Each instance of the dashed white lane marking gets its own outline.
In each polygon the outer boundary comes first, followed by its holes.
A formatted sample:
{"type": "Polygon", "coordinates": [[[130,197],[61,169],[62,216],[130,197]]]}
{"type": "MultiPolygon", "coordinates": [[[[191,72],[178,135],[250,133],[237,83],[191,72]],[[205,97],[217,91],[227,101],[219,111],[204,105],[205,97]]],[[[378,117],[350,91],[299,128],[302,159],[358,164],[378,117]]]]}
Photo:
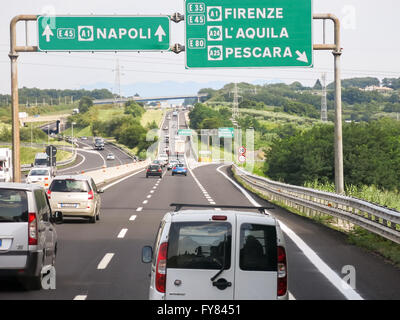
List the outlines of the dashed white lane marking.
{"type": "Polygon", "coordinates": [[[158,187],[154,186],[153,189],[156,189],[158,187]]]}
{"type": "Polygon", "coordinates": [[[147,197],[148,199],[151,198],[151,195],[148,195],[147,197]]]}
{"type": "Polygon", "coordinates": [[[87,296],[88,295],[79,295],[75,296],[73,300],[86,300],[87,296]]]}
{"type": "MultiPolygon", "coordinates": [[[[337,275],[307,244],[292,230],[290,228],[280,221],[279,222],[282,230],[296,245],[304,254],[313,265],[327,278],[329,282],[349,300],[364,300],[348,283],[337,275]]],[[[254,206],[260,206],[260,204],[255,201],[246,190],[219,169],[227,165],[223,165],[217,168],[217,170],[220,173],[234,185],[254,206]]]]}
{"type": "Polygon", "coordinates": [[[101,270],[107,268],[108,265],[112,258],[113,258],[114,254],[115,253],[107,253],[100,262],[97,267],[97,269],[101,270]]]}
{"type": "Polygon", "coordinates": [[[215,204],[213,205],[217,204],[213,201],[209,201],[210,204],[215,204]]]}
{"type": "Polygon", "coordinates": [[[125,228],[121,229],[121,230],[117,237],[120,238],[124,238],[128,230],[127,228],[125,228]]]}
{"type": "Polygon", "coordinates": [[[138,217],[136,215],[132,215],[129,220],[129,221],[133,221],[138,217]]]}
{"type": "Polygon", "coordinates": [[[145,200],[144,199],[143,204],[147,204],[148,202],[148,200],[145,200]]]}
{"type": "Polygon", "coordinates": [[[143,207],[139,207],[135,210],[138,212],[142,211],[143,209],[143,207]]]}
{"type": "Polygon", "coordinates": [[[151,190],[150,193],[154,193],[154,190],[151,190]]]}

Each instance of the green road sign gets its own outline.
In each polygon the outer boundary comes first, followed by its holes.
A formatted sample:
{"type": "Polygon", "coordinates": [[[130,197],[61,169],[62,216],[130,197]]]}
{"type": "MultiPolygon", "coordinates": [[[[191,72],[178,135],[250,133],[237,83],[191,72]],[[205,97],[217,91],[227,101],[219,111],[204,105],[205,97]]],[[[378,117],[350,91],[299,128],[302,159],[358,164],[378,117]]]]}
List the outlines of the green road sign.
{"type": "Polygon", "coordinates": [[[218,137],[221,138],[233,138],[234,136],[234,128],[219,128],[218,131],[218,137]]]}
{"type": "Polygon", "coordinates": [[[192,136],[192,130],[188,129],[179,129],[178,131],[178,135],[181,136],[192,136]]]}
{"type": "Polygon", "coordinates": [[[56,16],[52,17],[46,16],[39,16],[37,21],[38,31],[38,50],[41,51],[164,51],[169,50],[170,34],[170,20],[168,16],[56,16]]]}
{"type": "Polygon", "coordinates": [[[312,46],[312,0],[231,0],[227,1],[215,0],[185,0],[186,40],[186,68],[211,68],[220,67],[224,68],[245,67],[312,67],[313,63],[312,46]]]}

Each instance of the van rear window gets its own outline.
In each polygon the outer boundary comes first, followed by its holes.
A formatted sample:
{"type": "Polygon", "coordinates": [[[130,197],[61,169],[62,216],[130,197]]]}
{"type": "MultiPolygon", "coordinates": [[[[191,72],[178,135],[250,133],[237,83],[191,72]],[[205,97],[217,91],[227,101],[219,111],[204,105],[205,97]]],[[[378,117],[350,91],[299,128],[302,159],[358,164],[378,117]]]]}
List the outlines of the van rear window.
{"type": "Polygon", "coordinates": [[[28,206],[27,195],[26,191],[7,189],[0,189],[0,222],[28,222],[28,206]]]}
{"type": "Polygon", "coordinates": [[[274,226],[251,224],[245,224],[247,223],[241,225],[240,232],[240,256],[239,261],[240,269],[252,271],[277,271],[277,242],[276,229],[274,226]]]}
{"type": "Polygon", "coordinates": [[[168,245],[168,253],[167,268],[198,269],[220,269],[224,266],[225,269],[229,269],[231,260],[231,224],[226,222],[186,222],[182,223],[172,223],[170,229],[168,245]]]}

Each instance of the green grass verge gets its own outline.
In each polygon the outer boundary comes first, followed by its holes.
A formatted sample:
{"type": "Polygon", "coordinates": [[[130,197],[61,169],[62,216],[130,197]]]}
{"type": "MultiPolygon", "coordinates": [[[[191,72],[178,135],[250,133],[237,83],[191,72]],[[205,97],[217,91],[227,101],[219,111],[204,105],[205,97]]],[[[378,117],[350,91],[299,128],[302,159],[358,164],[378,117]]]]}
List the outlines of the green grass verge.
{"type": "Polygon", "coordinates": [[[163,110],[147,110],[142,116],[141,120],[141,124],[143,127],[147,127],[146,126],[154,121],[156,122],[156,124],[160,126],[161,122],[163,118],[164,112],[163,110]]]}

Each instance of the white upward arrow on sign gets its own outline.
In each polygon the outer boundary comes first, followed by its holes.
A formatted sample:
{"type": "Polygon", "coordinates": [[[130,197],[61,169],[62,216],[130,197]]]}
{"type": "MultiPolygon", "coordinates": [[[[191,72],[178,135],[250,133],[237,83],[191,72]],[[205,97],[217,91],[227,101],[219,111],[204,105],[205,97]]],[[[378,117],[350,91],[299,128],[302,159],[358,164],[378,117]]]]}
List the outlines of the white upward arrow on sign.
{"type": "Polygon", "coordinates": [[[45,36],[46,38],[46,42],[49,42],[50,41],[50,37],[53,36],[54,36],[54,35],[49,26],[50,25],[46,25],[46,26],[42,34],[42,36],[45,36]]]}
{"type": "Polygon", "coordinates": [[[297,60],[300,61],[307,63],[308,63],[308,60],[306,52],[304,50],[301,54],[301,52],[297,50],[296,53],[298,56],[297,60]]]}
{"type": "Polygon", "coordinates": [[[162,42],[163,39],[161,38],[164,36],[166,36],[166,34],[164,30],[160,24],[155,34],[156,37],[157,35],[159,39],[157,40],[160,42],[162,42]]]}

